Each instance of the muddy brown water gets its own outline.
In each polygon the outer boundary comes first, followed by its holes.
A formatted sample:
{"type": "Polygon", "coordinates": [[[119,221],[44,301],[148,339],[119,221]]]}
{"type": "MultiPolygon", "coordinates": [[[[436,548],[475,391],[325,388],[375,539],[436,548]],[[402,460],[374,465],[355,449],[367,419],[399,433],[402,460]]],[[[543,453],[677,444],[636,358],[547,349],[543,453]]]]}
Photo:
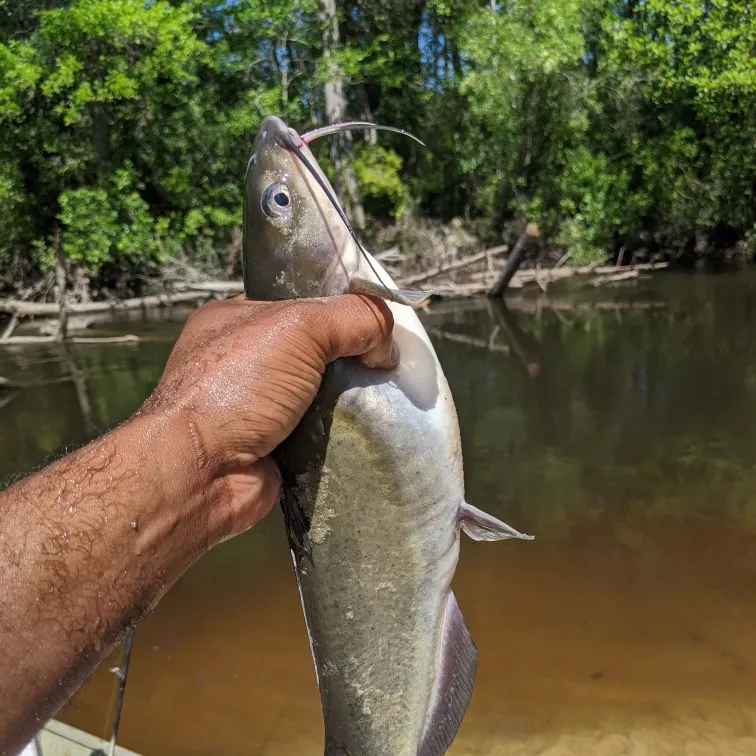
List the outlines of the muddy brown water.
{"type": "MultiPolygon", "coordinates": [[[[432,307],[426,318],[457,403],[465,451],[468,500],[536,536],[535,542],[464,543],[454,587],[479,651],[479,671],[473,699],[450,755],[756,754],[756,419],[756,276],[740,274],[714,277],[671,275],[612,290],[562,292],[523,311],[502,312],[479,302],[432,307]]],[[[187,573],[137,631],[118,742],[145,755],[322,755],[322,724],[314,672],[280,515],[276,512],[253,531],[217,548],[187,573]]],[[[182,321],[176,318],[109,325],[110,330],[140,333],[141,344],[76,346],[68,356],[52,346],[0,350],[0,375],[28,386],[0,407],[0,474],[7,480],[129,415],[154,386],[182,321]]],[[[115,695],[114,655],[59,715],[62,720],[100,735],[107,734],[115,695]]]]}

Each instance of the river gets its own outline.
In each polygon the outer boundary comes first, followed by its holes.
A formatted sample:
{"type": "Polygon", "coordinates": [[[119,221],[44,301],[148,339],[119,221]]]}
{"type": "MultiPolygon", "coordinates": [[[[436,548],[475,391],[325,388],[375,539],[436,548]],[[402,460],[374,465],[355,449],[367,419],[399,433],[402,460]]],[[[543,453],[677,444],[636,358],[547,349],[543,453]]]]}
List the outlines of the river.
{"type": "MultiPolygon", "coordinates": [[[[473,700],[449,756],[736,754],[756,754],[756,397],[756,275],[741,273],[714,276],[668,274],[616,288],[561,288],[505,312],[480,301],[433,305],[425,318],[457,403],[463,440],[469,501],[537,537],[534,542],[463,543],[454,589],[479,650],[479,670],[473,700]]],[[[264,756],[321,756],[322,728],[316,682],[281,519],[277,511],[254,530],[215,549],[188,572],[137,630],[118,742],[147,756],[235,755],[264,756]]],[[[67,355],[51,345],[0,349],[0,375],[28,386],[0,408],[0,474],[6,481],[130,415],[153,388],[183,320],[180,312],[173,317],[107,324],[107,332],[140,334],[139,345],[75,345],[67,355]]],[[[115,691],[114,656],[59,714],[60,719],[102,736],[108,731],[115,691]]]]}

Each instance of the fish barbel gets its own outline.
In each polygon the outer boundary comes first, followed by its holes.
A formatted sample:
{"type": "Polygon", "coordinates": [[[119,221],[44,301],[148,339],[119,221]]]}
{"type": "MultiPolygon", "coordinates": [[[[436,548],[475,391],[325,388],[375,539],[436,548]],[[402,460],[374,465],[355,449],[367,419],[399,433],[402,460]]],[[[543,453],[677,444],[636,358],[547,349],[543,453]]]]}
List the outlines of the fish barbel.
{"type": "Polygon", "coordinates": [[[307,143],[342,128],[379,128],[369,124],[340,124],[301,135],[271,115],[262,122],[246,172],[243,254],[245,294],[249,299],[270,300],[328,296],[358,291],[384,296],[393,313],[400,364],[392,371],[368,369],[355,358],[340,359],[327,368],[319,394],[295,431],[274,453],[283,478],[282,507],[315,666],[324,718],[326,756],[442,756],[455,738],[471,696],[478,655],[450,586],[458,558],[461,530],[477,541],[529,537],[465,502],[461,441],[454,401],[435,351],[413,307],[426,298],[424,294],[400,289],[383,268],[360,244],[307,143]]]}

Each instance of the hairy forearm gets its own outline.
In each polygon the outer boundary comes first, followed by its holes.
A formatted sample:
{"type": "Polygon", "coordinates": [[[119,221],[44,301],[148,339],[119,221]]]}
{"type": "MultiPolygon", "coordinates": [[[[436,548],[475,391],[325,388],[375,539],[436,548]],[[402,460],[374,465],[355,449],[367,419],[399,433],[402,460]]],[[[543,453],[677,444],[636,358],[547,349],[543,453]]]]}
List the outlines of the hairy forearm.
{"type": "Polygon", "coordinates": [[[0,754],[14,754],[67,699],[112,649],[126,628],[138,621],[207,546],[208,523],[197,521],[207,510],[202,499],[212,495],[212,485],[206,484],[187,456],[165,451],[175,441],[174,422],[147,415],[135,419],[0,494],[0,754]],[[163,507],[167,497],[180,497],[180,506],[163,507]]]}

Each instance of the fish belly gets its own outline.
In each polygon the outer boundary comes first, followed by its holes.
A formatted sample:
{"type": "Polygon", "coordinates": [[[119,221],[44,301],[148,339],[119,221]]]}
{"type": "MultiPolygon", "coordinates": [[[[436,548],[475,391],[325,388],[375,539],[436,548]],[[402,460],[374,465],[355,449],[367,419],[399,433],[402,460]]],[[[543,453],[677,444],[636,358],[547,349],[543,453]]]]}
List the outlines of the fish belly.
{"type": "Polygon", "coordinates": [[[392,381],[370,386],[360,385],[361,370],[355,369],[350,382],[359,384],[343,391],[344,375],[326,377],[332,385],[341,382],[330,420],[322,426],[328,442],[316,476],[307,471],[294,481],[293,490],[307,513],[309,548],[294,555],[321,695],[326,731],[326,753],[354,756],[417,756],[438,670],[445,608],[459,549],[457,514],[463,496],[461,476],[455,466],[457,439],[450,437],[431,408],[421,408],[392,381]]]}

